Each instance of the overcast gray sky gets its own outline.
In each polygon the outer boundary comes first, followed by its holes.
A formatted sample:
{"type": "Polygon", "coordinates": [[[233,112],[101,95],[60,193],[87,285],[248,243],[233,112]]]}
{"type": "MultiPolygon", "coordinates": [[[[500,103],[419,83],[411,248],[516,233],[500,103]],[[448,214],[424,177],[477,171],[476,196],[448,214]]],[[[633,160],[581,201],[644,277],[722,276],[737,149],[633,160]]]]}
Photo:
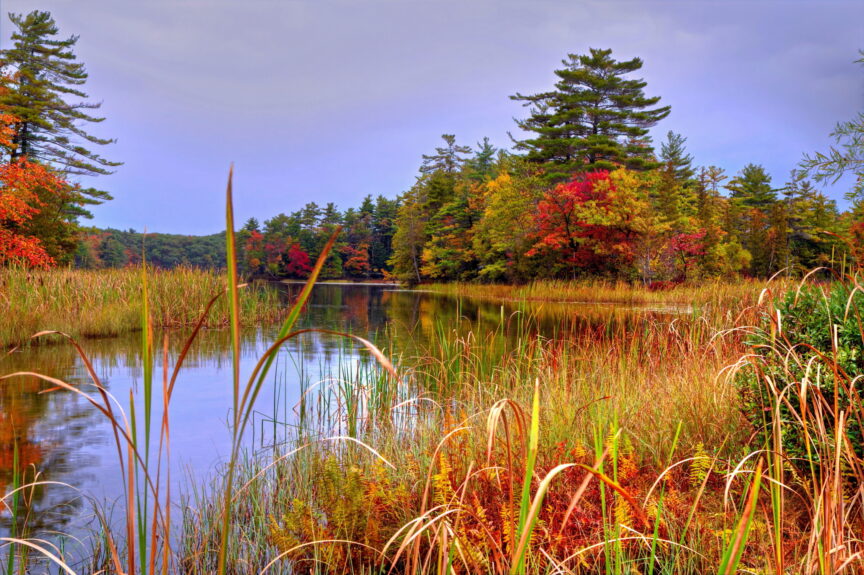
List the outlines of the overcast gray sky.
{"type": "MultiPolygon", "coordinates": [[[[114,193],[115,200],[94,209],[96,225],[175,233],[211,233],[224,228],[224,186],[229,162],[235,162],[235,200],[238,220],[296,210],[308,201],[334,202],[344,209],[368,194],[394,197],[412,185],[421,156],[438,145],[441,133],[455,133],[460,143],[473,144],[487,135],[495,145],[509,147],[514,116],[523,117],[525,110],[508,95],[547,90],[555,80],[553,71],[567,53],[584,53],[590,47],[611,48],[616,59],[643,58],[647,93],[672,106],[672,114],[654,129],[656,142],[670,129],[685,135],[697,165],[720,165],[732,175],[749,162],[764,164],[780,187],[805,152],[826,148],[833,125],[864,109],[864,67],[852,63],[864,45],[864,0],[511,1],[473,0],[235,0],[0,0],[3,12],[51,11],[63,34],[80,34],[77,53],[91,75],[86,89],[108,119],[93,132],[119,139],[103,155],[126,163],[113,174],[93,183],[114,193]]],[[[11,28],[4,15],[0,36],[7,47],[11,28]]],[[[829,189],[830,196],[840,199],[847,185],[829,189]]]]}

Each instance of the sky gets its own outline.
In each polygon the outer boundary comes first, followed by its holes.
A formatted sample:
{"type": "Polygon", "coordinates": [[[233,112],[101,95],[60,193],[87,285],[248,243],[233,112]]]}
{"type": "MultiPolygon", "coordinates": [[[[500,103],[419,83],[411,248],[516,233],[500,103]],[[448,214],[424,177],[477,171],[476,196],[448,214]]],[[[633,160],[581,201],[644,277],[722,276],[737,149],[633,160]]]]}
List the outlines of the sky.
{"type": "MultiPolygon", "coordinates": [[[[233,0],[0,0],[2,48],[8,46],[11,26],[4,14],[49,10],[64,35],[79,34],[76,53],[91,74],[85,89],[107,119],[89,131],[118,141],[100,150],[105,157],[125,163],[114,174],[82,183],[110,191],[116,199],[94,208],[93,226],[200,235],[224,230],[224,192],[229,165],[235,163],[234,200],[238,228],[250,216],[260,220],[296,210],[311,201],[356,207],[367,194],[395,197],[414,183],[422,155],[440,144],[440,134],[453,133],[461,144],[474,144],[486,135],[497,147],[512,147],[508,132],[519,138],[514,121],[528,112],[508,96],[547,91],[555,81],[554,71],[568,53],[583,54],[590,48],[611,48],[616,59],[642,58],[645,66],[635,75],[647,81],[646,93],[673,107],[670,115],[652,130],[657,147],[669,129],[685,136],[696,165],[719,165],[732,176],[748,163],[763,164],[780,188],[806,152],[827,149],[834,125],[864,109],[864,66],[854,64],[864,46],[864,0],[626,0],[233,0]]],[[[840,202],[852,182],[845,180],[825,192],[840,202]]]]}

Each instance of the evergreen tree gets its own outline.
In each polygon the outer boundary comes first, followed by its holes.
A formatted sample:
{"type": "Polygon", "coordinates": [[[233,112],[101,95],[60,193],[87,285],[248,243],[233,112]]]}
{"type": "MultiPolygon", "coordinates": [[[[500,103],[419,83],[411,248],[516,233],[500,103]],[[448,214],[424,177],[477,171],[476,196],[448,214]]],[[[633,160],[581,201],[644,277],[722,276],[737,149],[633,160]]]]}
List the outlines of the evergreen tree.
{"type": "Polygon", "coordinates": [[[761,165],[748,164],[726,186],[731,193],[730,197],[735,202],[745,208],[755,208],[766,212],[777,200],[777,193],[771,186],[771,178],[761,165]]]}
{"type": "MultiPolygon", "coordinates": [[[[831,146],[827,152],[818,152],[811,156],[805,154],[800,164],[801,168],[817,182],[822,183],[830,182],[834,183],[845,174],[855,175],[856,181],[853,187],[847,194],[847,198],[857,200],[864,198],[864,112],[859,112],[854,119],[837,124],[830,136],[835,140],[836,146],[831,146]]],[[[864,65],[864,50],[860,50],[861,58],[855,62],[864,65]]]]}
{"type": "Polygon", "coordinates": [[[784,200],[788,217],[787,225],[789,236],[790,265],[797,267],[799,272],[806,272],[818,266],[830,265],[831,255],[839,246],[838,239],[841,232],[836,202],[829,199],[816,189],[807,178],[804,172],[793,170],[789,181],[783,191],[784,200]]]}
{"type": "Polygon", "coordinates": [[[588,55],[570,55],[562,62],[565,67],[554,72],[559,78],[554,91],[526,96],[518,94],[510,97],[531,107],[531,117],[516,123],[521,129],[536,134],[533,138],[516,142],[516,148],[525,151],[529,160],[543,163],[550,181],[555,182],[570,179],[573,173],[615,169],[622,166],[639,170],[654,167],[653,152],[648,135],[649,129],[669,114],[670,106],[652,108],[661,98],[644,96],[645,81],[625,77],[643,67],[640,58],[619,62],[611,57],[611,50],[591,49],[588,55]]]}
{"type": "Polygon", "coordinates": [[[695,176],[695,171],[692,165],[692,156],[686,152],[685,145],[687,138],[673,132],[669,131],[665,142],[661,143],[661,150],[660,159],[665,169],[672,171],[676,180],[680,183],[686,185],[694,180],[695,176]]]}
{"type": "Polygon", "coordinates": [[[750,272],[754,275],[764,277],[783,267],[779,254],[785,254],[785,248],[779,244],[786,242],[785,211],[777,211],[777,192],[771,185],[771,178],[761,165],[747,164],[725,187],[730,191],[729,228],[737,230],[742,246],[751,254],[750,272]]]}
{"type": "Polygon", "coordinates": [[[358,210],[360,217],[372,216],[374,214],[375,206],[373,199],[371,195],[364,196],[364,198],[358,210]]]}
{"type": "Polygon", "coordinates": [[[81,125],[101,122],[102,118],[90,115],[89,110],[98,109],[100,105],[74,100],[88,98],[81,88],[87,81],[85,66],[77,61],[73,50],[78,38],[57,39],[58,29],[49,12],[33,11],[25,16],[13,14],[8,15],[15,27],[11,47],[0,52],[0,75],[4,84],[0,89],[0,110],[14,120],[10,126],[10,137],[0,151],[4,162],[15,163],[25,159],[50,167],[67,182],[60,194],[44,189],[35,190],[40,206],[39,216],[28,222],[28,232],[40,241],[50,256],[58,263],[70,262],[76,250],[78,221],[82,217],[92,217],[86,206],[100,203],[112,197],[106,192],[69,183],[68,176],[108,174],[117,163],[106,160],[90,149],[90,145],[104,145],[114,141],[89,135],[81,125]]]}
{"type": "Polygon", "coordinates": [[[427,155],[422,155],[423,161],[420,170],[421,174],[427,174],[439,171],[452,175],[456,173],[460,168],[465,160],[463,156],[472,152],[471,147],[457,145],[455,139],[455,135],[449,134],[444,134],[440,137],[445,141],[445,146],[435,148],[435,154],[427,155]]]}
{"type": "Polygon", "coordinates": [[[392,254],[392,244],[395,231],[395,222],[399,205],[397,200],[389,200],[380,194],[376,199],[372,224],[372,240],[370,244],[370,266],[374,274],[380,274],[391,269],[388,262],[392,254]]]}
{"type": "MultiPolygon", "coordinates": [[[[12,76],[7,92],[0,97],[0,103],[18,118],[12,139],[11,160],[23,156],[49,164],[68,175],[99,175],[111,173],[110,169],[120,164],[105,159],[86,147],[94,144],[100,146],[111,143],[115,140],[99,138],[88,133],[81,125],[101,122],[104,118],[91,115],[88,111],[98,109],[101,104],[69,100],[89,97],[81,89],[88,77],[84,64],[77,61],[73,49],[78,39],[77,35],[62,39],[56,38],[59,31],[49,12],[33,11],[25,16],[13,14],[9,16],[16,29],[12,36],[13,47],[0,52],[0,60],[4,73],[12,76]]],[[[91,200],[111,199],[106,193],[88,189],[85,193],[91,200]]]]}
{"type": "Polygon", "coordinates": [[[482,141],[477,143],[477,150],[472,158],[468,159],[465,163],[468,178],[476,181],[481,182],[487,179],[493,179],[497,176],[496,169],[498,162],[496,162],[496,156],[498,151],[489,141],[488,137],[484,137],[482,141]]]}

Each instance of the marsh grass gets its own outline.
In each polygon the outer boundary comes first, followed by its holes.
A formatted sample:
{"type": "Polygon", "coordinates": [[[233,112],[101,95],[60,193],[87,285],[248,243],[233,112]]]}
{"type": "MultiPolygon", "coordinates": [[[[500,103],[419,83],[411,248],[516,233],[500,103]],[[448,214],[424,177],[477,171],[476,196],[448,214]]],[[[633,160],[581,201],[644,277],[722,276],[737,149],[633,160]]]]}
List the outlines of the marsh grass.
{"type": "MultiPolygon", "coordinates": [[[[807,421],[814,451],[807,475],[796,474],[781,439],[786,431],[779,417],[763,445],[743,416],[736,377],[761,363],[745,340],[778,316],[766,293],[760,305],[758,292],[715,313],[628,323],[610,320],[550,339],[539,335],[530,317],[503,318],[498,329],[516,336],[505,340],[496,330],[479,335],[449,323],[435,325],[429,347],[399,361],[408,368],[385,410],[387,394],[376,391],[374,370],[355,374],[350,386],[334,377],[303,396],[307,423],[272,450],[246,456],[237,473],[243,480],[242,517],[232,527],[237,546],[232,567],[236,572],[381,573],[720,573],[857,573],[863,568],[861,463],[843,428],[862,406],[851,405],[848,413],[833,413],[817,393],[797,416],[807,421]],[[343,420],[353,439],[375,448],[376,454],[345,441],[329,441],[328,429],[318,424],[343,420]]],[[[216,543],[206,536],[215,517],[210,497],[199,492],[184,523],[185,564],[189,572],[206,573],[207,565],[196,560],[216,543]]],[[[777,411],[792,390],[813,385],[804,380],[781,392],[765,381],[777,411]]],[[[788,343],[767,354],[789,364],[802,360],[788,343]]]]}
{"type": "MultiPolygon", "coordinates": [[[[140,267],[106,270],[82,270],[62,269],[41,271],[7,268],[0,271],[0,348],[28,342],[33,334],[47,330],[61,331],[77,338],[112,336],[141,329],[142,289],[140,267]]],[[[171,270],[148,268],[150,308],[153,324],[157,327],[191,327],[197,323],[212,295],[225,289],[225,274],[213,271],[182,267],[171,270]]],[[[254,284],[240,291],[240,316],[242,325],[256,325],[280,320],[288,311],[277,290],[264,284],[254,284]]],[[[225,328],[229,322],[229,312],[226,300],[219,300],[206,318],[204,328],[225,328]]]]}
{"type": "Polygon", "coordinates": [[[735,281],[721,280],[708,280],[697,283],[668,286],[653,290],[643,285],[619,281],[597,280],[540,280],[521,285],[480,284],[464,283],[436,284],[423,285],[421,289],[448,295],[454,295],[494,301],[527,301],[583,303],[611,303],[627,305],[688,306],[715,306],[725,308],[731,305],[755,303],[761,290],[768,285],[777,293],[782,293],[795,282],[779,278],[771,280],[770,284],[763,280],[741,278],[735,281]]]}

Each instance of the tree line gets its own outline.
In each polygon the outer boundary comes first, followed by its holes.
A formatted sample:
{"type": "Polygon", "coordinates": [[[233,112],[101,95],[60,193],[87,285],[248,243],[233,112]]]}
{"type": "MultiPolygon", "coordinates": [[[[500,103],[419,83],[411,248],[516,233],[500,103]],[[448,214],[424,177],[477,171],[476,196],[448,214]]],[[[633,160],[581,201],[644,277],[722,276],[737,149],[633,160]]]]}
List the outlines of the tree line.
{"type": "MultiPolygon", "coordinates": [[[[441,145],[422,157],[415,184],[394,199],[367,196],[359,205],[342,211],[333,204],[309,203],[295,212],[246,222],[238,234],[239,265],[247,276],[303,279],[335,230],[341,229],[321,275],[327,278],[388,278],[407,282],[446,281],[524,282],[536,278],[601,277],[655,283],[745,274],[759,277],[864,262],[864,116],[837,125],[835,147],[808,157],[778,186],[760,164],[750,163],[732,175],[711,164],[698,165],[686,150],[686,137],[669,131],[657,150],[649,134],[672,111],[646,92],[647,82],[635,76],[642,66],[641,58],[617,61],[610,50],[590,49],[586,55],[568,54],[552,89],[536,94],[510,96],[528,110],[515,124],[524,136],[513,138],[512,150],[496,149],[487,138],[472,148],[458,143],[454,134],[443,134],[441,145]],[[856,176],[852,209],[843,212],[809,181],[831,181],[847,172],[856,176]]],[[[11,47],[0,52],[0,265],[111,267],[139,264],[145,256],[152,265],[218,267],[224,262],[224,234],[198,237],[83,228],[89,206],[111,199],[109,193],[75,184],[76,176],[107,175],[118,165],[92,150],[113,141],[91,135],[84,127],[101,122],[83,89],[88,74],[73,52],[78,36],[62,37],[49,12],[35,11],[25,15],[9,15],[14,27],[11,47]]]]}
{"type": "MultiPolygon", "coordinates": [[[[261,223],[255,218],[250,218],[237,233],[238,268],[248,277],[301,279],[307,277],[331,235],[339,228],[337,240],[326,261],[320,276],[326,279],[380,279],[388,276],[398,201],[380,197],[366,196],[358,207],[340,211],[332,202],[322,206],[310,201],[301,209],[289,214],[279,214],[261,223]]],[[[121,267],[140,264],[146,257],[147,264],[162,268],[185,266],[208,268],[224,268],[226,255],[225,232],[203,236],[150,233],[145,234],[131,230],[87,228],[82,230],[81,239],[74,257],[74,266],[91,269],[121,267]]]]}
{"type": "Polygon", "coordinates": [[[809,157],[778,187],[762,166],[751,162],[733,176],[715,165],[697,166],[686,148],[686,137],[670,131],[656,151],[648,132],[671,112],[669,106],[659,106],[660,97],[645,95],[646,82],[632,77],[643,65],[639,57],[619,63],[609,50],[591,49],[587,55],[569,55],[552,90],[540,94],[511,96],[529,108],[527,118],[515,122],[527,136],[514,142],[515,153],[495,149],[485,140],[472,151],[447,134],[434,155],[425,156],[415,185],[401,196],[390,262],[392,276],[405,282],[452,281],[522,282],[537,278],[600,277],[654,283],[739,275],[766,277],[781,271],[796,275],[818,266],[838,267],[864,261],[864,228],[859,190],[864,179],[864,124],[843,122],[834,133],[839,145],[827,154],[809,157]],[[808,173],[822,181],[850,172],[857,175],[858,183],[851,193],[853,209],[844,213],[808,180],[808,173]]]}

